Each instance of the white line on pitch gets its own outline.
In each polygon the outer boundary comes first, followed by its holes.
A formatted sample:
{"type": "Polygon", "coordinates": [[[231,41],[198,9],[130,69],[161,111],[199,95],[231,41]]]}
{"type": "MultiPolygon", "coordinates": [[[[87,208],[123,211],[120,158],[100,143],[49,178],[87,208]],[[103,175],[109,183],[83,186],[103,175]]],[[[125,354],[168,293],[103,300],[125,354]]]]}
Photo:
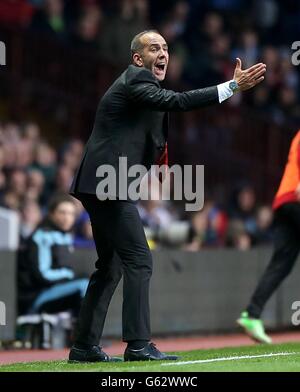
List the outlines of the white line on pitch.
{"type": "Polygon", "coordinates": [[[266,357],[283,356],[300,354],[300,353],[294,352],[282,352],[280,353],[275,353],[256,355],[235,356],[229,357],[225,357],[209,359],[201,360],[185,361],[177,362],[162,363],[161,366],[184,365],[189,364],[208,363],[212,362],[225,361],[231,361],[245,359],[261,358],[266,357]]]}

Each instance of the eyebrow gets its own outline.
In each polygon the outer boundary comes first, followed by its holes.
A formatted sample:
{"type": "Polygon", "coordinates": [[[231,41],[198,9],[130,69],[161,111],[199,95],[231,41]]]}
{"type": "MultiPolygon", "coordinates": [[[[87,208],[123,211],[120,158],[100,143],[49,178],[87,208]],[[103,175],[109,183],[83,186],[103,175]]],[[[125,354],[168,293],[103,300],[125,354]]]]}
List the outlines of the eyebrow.
{"type": "MultiPolygon", "coordinates": [[[[151,43],[153,44],[149,44],[149,47],[160,47],[160,44],[156,43],[151,43]]],[[[165,43],[161,45],[165,48],[168,48],[168,45],[165,43]]]]}

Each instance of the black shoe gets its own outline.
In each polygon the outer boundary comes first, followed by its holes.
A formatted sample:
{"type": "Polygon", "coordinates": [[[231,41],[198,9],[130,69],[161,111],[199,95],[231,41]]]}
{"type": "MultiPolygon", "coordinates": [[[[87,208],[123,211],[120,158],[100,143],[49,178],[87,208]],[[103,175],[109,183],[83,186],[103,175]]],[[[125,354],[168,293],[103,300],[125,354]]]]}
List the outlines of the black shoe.
{"type": "Polygon", "coordinates": [[[69,362],[121,362],[122,360],[121,358],[113,357],[111,357],[103,351],[102,351],[101,347],[97,346],[93,346],[89,349],[80,349],[75,346],[73,346],[70,351],[69,356],[69,362]]]}
{"type": "Polygon", "coordinates": [[[140,361],[161,360],[176,360],[180,357],[173,355],[167,355],[159,351],[156,347],[154,343],[150,342],[143,348],[138,350],[132,349],[131,349],[127,347],[124,353],[124,361],[140,361]]]}

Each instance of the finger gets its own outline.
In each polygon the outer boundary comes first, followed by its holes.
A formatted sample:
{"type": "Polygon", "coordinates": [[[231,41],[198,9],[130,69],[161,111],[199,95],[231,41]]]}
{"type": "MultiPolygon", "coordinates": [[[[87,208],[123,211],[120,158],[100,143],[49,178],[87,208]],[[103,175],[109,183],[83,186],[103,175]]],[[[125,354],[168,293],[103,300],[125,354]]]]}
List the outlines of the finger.
{"type": "Polygon", "coordinates": [[[241,69],[241,65],[242,66],[240,58],[236,58],[236,69],[241,69]]]}
{"type": "Polygon", "coordinates": [[[258,63],[254,65],[247,69],[245,70],[249,73],[250,73],[261,67],[265,67],[267,66],[263,63],[258,63]]]}
{"type": "Polygon", "coordinates": [[[248,73],[245,75],[249,78],[256,78],[261,75],[265,73],[266,72],[266,68],[262,67],[263,68],[259,68],[254,71],[250,72],[252,73],[248,73]]]}
{"type": "Polygon", "coordinates": [[[256,77],[254,76],[261,72],[266,72],[266,67],[262,66],[255,68],[250,71],[246,71],[246,76],[250,77],[251,78],[256,77]]]}
{"type": "Polygon", "coordinates": [[[254,86],[260,83],[264,80],[264,76],[259,77],[261,78],[256,79],[253,85],[254,86]]]}
{"type": "Polygon", "coordinates": [[[247,76],[251,77],[249,78],[253,78],[256,79],[261,76],[266,72],[266,69],[264,68],[260,68],[262,69],[259,69],[255,72],[253,72],[247,76]]]}
{"type": "Polygon", "coordinates": [[[260,78],[253,80],[252,81],[252,82],[248,84],[248,86],[245,90],[251,89],[252,88],[263,81],[264,80],[264,76],[261,76],[260,78]]]}

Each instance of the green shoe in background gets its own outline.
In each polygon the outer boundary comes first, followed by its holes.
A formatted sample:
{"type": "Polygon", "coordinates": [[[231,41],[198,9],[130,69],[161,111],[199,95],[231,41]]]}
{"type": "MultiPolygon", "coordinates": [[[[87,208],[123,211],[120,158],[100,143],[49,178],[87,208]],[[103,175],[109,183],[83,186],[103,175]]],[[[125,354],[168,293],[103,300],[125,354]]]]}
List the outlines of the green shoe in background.
{"type": "Polygon", "coordinates": [[[248,313],[249,312],[246,311],[242,312],[240,317],[237,321],[237,324],[244,329],[244,330],[251,338],[257,342],[261,343],[270,344],[272,343],[272,340],[265,332],[262,320],[249,317],[248,313]]]}

